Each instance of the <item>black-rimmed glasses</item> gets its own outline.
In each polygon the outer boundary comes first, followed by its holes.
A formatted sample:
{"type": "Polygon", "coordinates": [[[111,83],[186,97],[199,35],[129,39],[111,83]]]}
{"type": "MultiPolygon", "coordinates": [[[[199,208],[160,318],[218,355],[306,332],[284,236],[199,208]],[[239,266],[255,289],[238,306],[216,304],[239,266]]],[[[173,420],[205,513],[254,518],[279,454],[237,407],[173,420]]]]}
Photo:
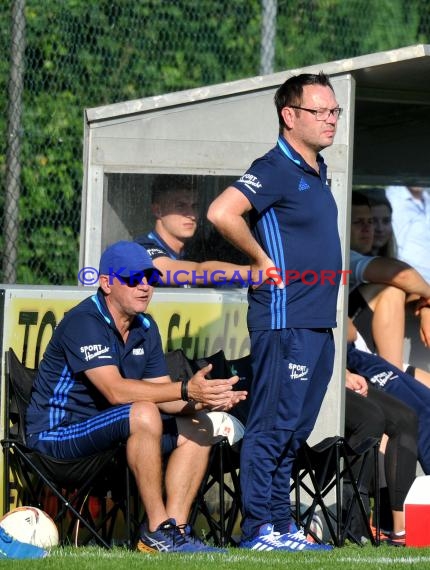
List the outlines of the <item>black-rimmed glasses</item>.
{"type": "Polygon", "coordinates": [[[312,114],[315,116],[316,120],[321,121],[327,120],[331,114],[336,120],[340,117],[342,113],[342,108],[338,107],[331,109],[311,109],[299,106],[291,105],[286,106],[296,109],[303,110],[312,114]]]}

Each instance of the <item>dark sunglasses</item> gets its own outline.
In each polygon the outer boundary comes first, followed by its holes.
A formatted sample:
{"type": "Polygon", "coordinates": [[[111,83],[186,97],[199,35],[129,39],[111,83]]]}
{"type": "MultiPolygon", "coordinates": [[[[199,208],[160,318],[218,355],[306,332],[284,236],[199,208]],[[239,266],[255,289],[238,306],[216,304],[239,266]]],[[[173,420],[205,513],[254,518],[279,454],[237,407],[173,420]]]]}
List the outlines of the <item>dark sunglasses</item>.
{"type": "Polygon", "coordinates": [[[154,269],[148,269],[140,272],[131,273],[131,274],[127,276],[122,276],[115,273],[115,276],[121,284],[125,284],[129,287],[135,287],[142,284],[145,278],[147,284],[152,286],[159,283],[159,273],[154,269]]]}

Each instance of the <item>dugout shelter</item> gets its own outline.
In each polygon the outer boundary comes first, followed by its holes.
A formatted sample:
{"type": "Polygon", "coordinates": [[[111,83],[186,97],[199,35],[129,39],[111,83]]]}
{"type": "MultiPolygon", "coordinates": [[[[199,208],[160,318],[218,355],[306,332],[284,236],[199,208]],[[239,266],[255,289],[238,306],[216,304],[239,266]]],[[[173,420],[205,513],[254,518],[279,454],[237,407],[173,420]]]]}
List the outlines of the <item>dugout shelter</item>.
{"type": "MultiPolygon", "coordinates": [[[[245,170],[253,159],[263,154],[274,145],[279,131],[273,97],[276,88],[290,76],[305,72],[317,73],[321,70],[331,76],[339,103],[344,110],[333,146],[324,151],[333,192],[339,208],[339,227],[343,248],[344,268],[348,268],[350,197],[353,185],[380,185],[412,183],[430,186],[430,163],[427,158],[430,121],[430,45],[417,45],[220,84],[86,109],[84,115],[84,172],[81,230],[80,267],[96,267],[102,249],[117,239],[131,239],[151,228],[150,189],[155,178],[161,174],[188,174],[199,192],[203,214],[213,197],[245,170]]],[[[189,356],[202,356],[205,351],[204,335],[210,339],[212,325],[217,327],[218,346],[224,348],[229,358],[241,356],[247,350],[246,315],[246,292],[242,290],[211,290],[198,288],[156,291],[157,304],[170,303],[167,330],[177,330],[177,344],[185,332],[191,340],[185,348],[195,352],[189,356]],[[226,324],[226,314],[218,310],[204,323],[200,323],[201,311],[181,324],[171,318],[184,303],[199,303],[199,297],[209,295],[209,304],[232,307],[226,324]]],[[[341,434],[343,429],[345,346],[346,287],[341,287],[337,311],[338,328],[335,333],[337,348],[334,375],[312,438],[319,440],[328,435],[341,434]]]]}

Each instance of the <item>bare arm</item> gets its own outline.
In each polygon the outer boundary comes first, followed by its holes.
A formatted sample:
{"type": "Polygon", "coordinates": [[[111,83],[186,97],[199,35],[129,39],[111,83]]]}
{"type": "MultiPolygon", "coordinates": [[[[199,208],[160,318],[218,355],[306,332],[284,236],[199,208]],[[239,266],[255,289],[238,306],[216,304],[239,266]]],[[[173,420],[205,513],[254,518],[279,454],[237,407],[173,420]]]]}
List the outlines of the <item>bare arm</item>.
{"type": "MultiPolygon", "coordinates": [[[[238,190],[234,187],[230,186],[215,199],[210,205],[207,216],[209,221],[217,228],[220,233],[238,249],[247,255],[251,261],[252,278],[254,282],[261,283],[261,275],[267,275],[267,271],[274,267],[274,263],[268,256],[254,238],[244,218],[244,214],[250,211],[252,207],[248,199],[238,190]]],[[[283,286],[281,281],[278,286],[283,286]]]]}
{"type": "Polygon", "coordinates": [[[231,263],[215,260],[199,262],[172,259],[166,256],[161,256],[152,260],[155,267],[164,273],[160,279],[164,284],[172,286],[179,286],[188,284],[196,286],[227,281],[239,277],[244,281],[249,280],[250,265],[236,265],[231,263]]]}
{"type": "MultiPolygon", "coordinates": [[[[86,371],[87,377],[112,405],[117,405],[142,401],[148,401],[160,404],[173,401],[178,412],[183,411],[186,403],[181,400],[181,382],[172,382],[169,376],[149,379],[151,381],[141,381],[122,378],[116,366],[109,365],[92,369],[86,371]]],[[[239,401],[246,398],[246,392],[240,391],[233,392],[232,387],[238,380],[237,376],[228,379],[207,381],[204,376],[211,371],[212,366],[208,365],[197,372],[190,380],[188,384],[188,394],[190,399],[205,406],[218,409],[229,409],[239,401]]]]}
{"type": "MultiPolygon", "coordinates": [[[[196,374],[190,380],[188,387],[188,392],[191,402],[185,402],[181,400],[170,402],[164,402],[157,405],[161,411],[170,414],[190,414],[203,409],[208,409],[222,411],[228,411],[241,401],[246,399],[247,391],[235,391],[231,390],[224,393],[222,400],[220,399],[217,404],[207,405],[200,400],[196,401],[199,396],[193,396],[193,391],[196,387],[191,383],[196,380],[196,374]]],[[[153,378],[146,381],[157,383],[164,382],[164,378],[153,378]]],[[[205,375],[208,371],[208,367],[200,370],[197,378],[200,382],[200,375],[205,375]]],[[[233,386],[238,380],[238,376],[233,376],[227,380],[230,380],[233,386]]],[[[206,384],[212,382],[212,380],[205,380],[206,384]]],[[[208,386],[204,385],[205,389],[208,386]]]]}
{"type": "Polygon", "coordinates": [[[416,295],[424,299],[430,305],[430,286],[417,271],[407,264],[399,260],[389,258],[377,257],[372,260],[367,266],[364,272],[364,276],[365,280],[371,283],[381,283],[394,286],[402,290],[408,294],[416,295]]]}

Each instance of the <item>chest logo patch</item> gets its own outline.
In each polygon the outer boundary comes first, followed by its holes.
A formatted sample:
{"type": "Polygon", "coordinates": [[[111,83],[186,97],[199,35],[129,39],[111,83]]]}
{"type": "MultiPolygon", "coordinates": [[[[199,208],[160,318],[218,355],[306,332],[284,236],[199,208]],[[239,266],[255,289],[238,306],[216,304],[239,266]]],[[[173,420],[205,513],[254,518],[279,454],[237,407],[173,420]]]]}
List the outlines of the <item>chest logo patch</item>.
{"type": "Polygon", "coordinates": [[[310,189],[310,185],[307,183],[303,177],[302,176],[299,183],[298,190],[301,192],[306,191],[310,189]]]}
{"type": "Polygon", "coordinates": [[[132,352],[133,355],[138,356],[143,356],[144,354],[144,348],[142,347],[138,348],[134,348],[132,352]]]}

